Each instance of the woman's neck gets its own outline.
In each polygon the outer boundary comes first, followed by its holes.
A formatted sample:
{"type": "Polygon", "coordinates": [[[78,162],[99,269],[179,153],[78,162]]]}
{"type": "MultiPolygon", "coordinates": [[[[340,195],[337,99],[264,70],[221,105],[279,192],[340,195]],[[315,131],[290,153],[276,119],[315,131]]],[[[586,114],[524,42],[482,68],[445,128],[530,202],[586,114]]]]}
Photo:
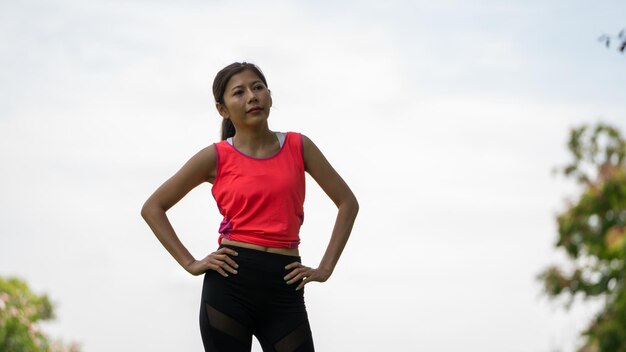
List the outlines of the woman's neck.
{"type": "Polygon", "coordinates": [[[274,133],[266,126],[265,128],[253,130],[243,129],[237,130],[235,135],[233,138],[233,145],[239,149],[245,149],[251,151],[256,151],[263,150],[276,144],[277,139],[274,133]]]}

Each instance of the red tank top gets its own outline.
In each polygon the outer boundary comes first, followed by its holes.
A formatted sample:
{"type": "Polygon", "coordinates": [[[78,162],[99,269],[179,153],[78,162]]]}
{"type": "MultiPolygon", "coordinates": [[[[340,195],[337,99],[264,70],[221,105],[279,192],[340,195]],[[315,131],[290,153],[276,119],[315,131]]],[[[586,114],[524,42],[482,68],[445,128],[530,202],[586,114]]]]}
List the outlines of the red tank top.
{"type": "Polygon", "coordinates": [[[217,152],[217,169],[212,191],[220,212],[224,217],[219,229],[220,236],[218,242],[224,238],[273,248],[297,248],[300,242],[299,231],[304,217],[303,206],[305,195],[305,181],[302,142],[301,133],[287,132],[283,146],[277,153],[269,158],[254,158],[244,154],[225,141],[214,144],[217,152]]]}

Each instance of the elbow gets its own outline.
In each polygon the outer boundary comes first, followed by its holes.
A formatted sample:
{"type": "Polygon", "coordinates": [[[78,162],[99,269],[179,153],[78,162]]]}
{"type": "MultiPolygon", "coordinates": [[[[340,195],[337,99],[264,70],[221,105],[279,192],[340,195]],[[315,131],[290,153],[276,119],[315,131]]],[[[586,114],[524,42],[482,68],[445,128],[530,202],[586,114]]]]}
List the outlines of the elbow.
{"type": "Polygon", "coordinates": [[[355,218],[358,213],[359,209],[359,205],[358,201],[354,195],[352,195],[352,199],[354,212],[355,218]]]}
{"type": "Polygon", "coordinates": [[[142,218],[147,222],[152,218],[154,213],[158,210],[158,208],[149,198],[144,204],[141,209],[140,213],[142,218]]]}
{"type": "Polygon", "coordinates": [[[348,212],[353,215],[354,219],[358,213],[359,209],[359,204],[357,198],[353,195],[355,194],[350,194],[344,201],[340,203],[339,208],[345,208],[347,212],[348,212]]]}
{"type": "Polygon", "coordinates": [[[149,216],[150,208],[148,201],[146,201],[142,207],[140,213],[141,217],[145,220],[147,220],[148,216],[149,216]]]}
{"type": "Polygon", "coordinates": [[[141,209],[140,213],[142,217],[145,221],[149,223],[153,219],[162,215],[170,208],[162,203],[161,199],[153,195],[144,203],[141,209]]]}

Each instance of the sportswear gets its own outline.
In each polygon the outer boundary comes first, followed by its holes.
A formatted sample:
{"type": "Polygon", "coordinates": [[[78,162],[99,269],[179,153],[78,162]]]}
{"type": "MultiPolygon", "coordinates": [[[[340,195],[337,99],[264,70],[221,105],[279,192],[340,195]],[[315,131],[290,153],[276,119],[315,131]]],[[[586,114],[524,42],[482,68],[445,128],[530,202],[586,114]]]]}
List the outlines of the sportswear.
{"type": "Polygon", "coordinates": [[[252,336],[256,336],[264,352],[314,352],[314,344],[304,298],[304,288],[296,291],[299,281],[288,285],[283,278],[290,272],[284,267],[295,261],[302,262],[300,257],[261,251],[242,247],[221,245],[220,248],[227,247],[236,251],[239,255],[234,258],[238,264],[237,273],[225,277],[213,270],[209,270],[205,273],[203,285],[199,321],[205,352],[251,352],[252,336]]]}
{"type": "Polygon", "coordinates": [[[300,242],[299,231],[304,219],[303,205],[305,197],[305,182],[302,137],[301,133],[287,132],[284,143],[276,154],[267,158],[255,158],[242,153],[225,140],[214,144],[217,156],[217,169],[212,192],[219,210],[224,217],[219,228],[219,244],[223,238],[274,248],[297,248],[300,242]]]}

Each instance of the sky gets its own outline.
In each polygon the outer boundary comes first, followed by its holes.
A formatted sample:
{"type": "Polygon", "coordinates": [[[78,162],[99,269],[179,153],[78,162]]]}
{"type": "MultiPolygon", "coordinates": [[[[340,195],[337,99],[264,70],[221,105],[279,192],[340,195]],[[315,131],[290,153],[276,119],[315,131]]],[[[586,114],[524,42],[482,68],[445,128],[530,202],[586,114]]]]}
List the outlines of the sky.
{"type": "MultiPolygon", "coordinates": [[[[0,1],[0,205],[0,275],[24,278],[37,293],[47,293],[56,306],[56,319],[43,327],[51,336],[80,343],[84,351],[202,351],[198,320],[202,278],[189,275],[169,256],[140,217],[140,208],[149,195],[199,150],[219,140],[220,117],[215,110],[210,86],[217,71],[234,61],[251,61],[262,67],[273,95],[270,129],[302,132],[314,141],[356,194],[361,210],[346,248],[329,282],[307,284],[305,295],[316,346],[319,351],[575,351],[580,333],[599,306],[599,302],[578,300],[568,312],[561,301],[546,298],[536,277],[547,265],[568,261],[556,248],[555,216],[578,191],[575,184],[552,171],[568,162],[566,143],[570,128],[604,121],[626,131],[626,56],[596,41],[601,34],[616,35],[625,25],[626,3],[619,1],[346,1],[95,1],[0,1]]],[[[208,184],[197,187],[167,213],[179,236],[198,259],[215,250],[220,217],[208,184]]],[[[325,251],[337,209],[309,176],[300,251],[305,265],[316,266],[325,251]]]]}

